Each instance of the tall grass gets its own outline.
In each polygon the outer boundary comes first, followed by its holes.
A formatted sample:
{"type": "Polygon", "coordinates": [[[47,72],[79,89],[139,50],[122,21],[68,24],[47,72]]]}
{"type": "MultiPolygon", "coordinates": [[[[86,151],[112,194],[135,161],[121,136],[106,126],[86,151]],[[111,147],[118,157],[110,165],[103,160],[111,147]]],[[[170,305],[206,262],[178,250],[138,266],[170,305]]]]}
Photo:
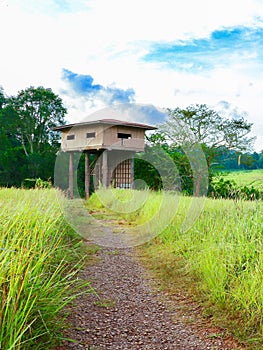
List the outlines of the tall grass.
{"type": "MultiPolygon", "coordinates": [[[[203,204],[203,198],[180,197],[170,194],[166,198],[166,207],[174,210],[174,216],[170,223],[165,227],[166,216],[162,215],[158,220],[163,222],[164,229],[160,235],[149,244],[144,246],[144,250],[152,260],[153,268],[163,268],[163,274],[167,273],[166,258],[169,251],[169,262],[170,266],[174,258],[175,267],[179,258],[182,269],[172,276],[175,280],[180,274],[191,278],[196,285],[196,290],[207,301],[221,309],[223,314],[233,315],[241,317],[244,337],[251,337],[256,336],[263,339],[263,208],[262,201],[255,201],[206,199],[203,209],[192,225],[184,225],[191,222],[192,218],[197,214],[196,209],[203,204]]],[[[141,208],[137,210],[134,218],[134,223],[140,225],[147,220],[159,210],[162,194],[150,192],[147,200],[141,208]]],[[[119,215],[123,215],[120,211],[119,215]]]]}
{"type": "Polygon", "coordinates": [[[227,174],[223,176],[224,179],[234,181],[239,187],[242,186],[252,186],[257,189],[261,191],[263,190],[263,169],[258,169],[254,170],[250,170],[232,171],[227,174]]]}
{"type": "Polygon", "coordinates": [[[81,241],[72,231],[65,222],[57,199],[58,193],[54,190],[34,190],[0,189],[0,348],[4,350],[37,349],[50,349],[58,336],[63,309],[74,297],[80,284],[76,276],[81,264],[82,254],[81,241]]]}

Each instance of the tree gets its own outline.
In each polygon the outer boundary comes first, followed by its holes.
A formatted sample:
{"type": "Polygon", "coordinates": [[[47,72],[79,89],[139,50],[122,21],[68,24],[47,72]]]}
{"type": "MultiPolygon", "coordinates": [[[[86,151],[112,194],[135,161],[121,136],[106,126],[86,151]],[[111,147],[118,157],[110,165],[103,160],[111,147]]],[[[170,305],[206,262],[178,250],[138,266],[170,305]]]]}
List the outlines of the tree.
{"type": "Polygon", "coordinates": [[[16,139],[14,133],[10,132],[14,125],[13,114],[8,117],[6,113],[6,107],[7,99],[2,88],[0,88],[0,186],[5,186],[9,185],[11,186],[20,184],[22,178],[25,174],[25,166],[26,162],[23,150],[19,143],[16,139]]]}
{"type": "Polygon", "coordinates": [[[42,152],[46,145],[57,141],[58,137],[57,133],[52,132],[51,128],[58,125],[65,124],[64,117],[66,113],[66,109],[63,105],[61,98],[57,95],[53,93],[51,89],[40,87],[37,88],[31,87],[19,92],[17,96],[9,98],[6,107],[6,113],[9,118],[15,114],[13,121],[15,118],[16,130],[16,136],[23,148],[26,156],[30,154],[42,152]]]}
{"type": "Polygon", "coordinates": [[[259,168],[263,169],[263,150],[259,153],[258,166],[259,168]]]}
{"type": "MultiPolygon", "coordinates": [[[[193,184],[191,180],[193,174],[191,168],[189,160],[181,148],[167,143],[164,135],[158,131],[146,137],[147,143],[145,150],[145,153],[151,153],[154,160],[153,164],[159,163],[159,169],[162,168],[170,178],[170,183],[175,183],[179,189],[186,193],[191,194],[193,193],[193,184]],[[160,148],[164,151],[173,162],[175,166],[171,170],[171,163],[167,161],[160,150],[160,148]],[[172,181],[171,177],[175,178],[172,181]]],[[[150,188],[155,190],[163,188],[162,179],[155,166],[152,165],[147,162],[146,163],[135,161],[135,175],[144,180],[148,184],[150,188]]],[[[144,159],[143,154],[138,156],[139,161],[144,159]]]]}
{"type": "Polygon", "coordinates": [[[3,105],[5,101],[4,91],[2,87],[0,85],[0,112],[2,109],[3,105]]]}
{"type": "Polygon", "coordinates": [[[238,152],[250,151],[256,138],[248,137],[253,124],[246,121],[242,114],[239,118],[231,119],[225,118],[221,116],[216,112],[210,109],[205,104],[199,105],[189,105],[186,109],[175,108],[174,110],[167,108],[168,118],[160,127],[159,131],[165,136],[166,140],[173,145],[190,148],[197,144],[201,145],[206,155],[208,167],[210,168],[220,148],[224,148],[238,152]]]}
{"type": "MultiPolygon", "coordinates": [[[[157,190],[163,189],[166,190],[172,190],[178,192],[182,192],[186,194],[202,194],[206,193],[207,181],[197,181],[198,170],[200,167],[196,166],[204,163],[205,159],[201,159],[201,162],[196,163],[196,154],[185,154],[184,150],[180,147],[176,147],[168,144],[163,135],[158,131],[148,136],[146,136],[147,142],[144,153],[138,154],[135,158],[135,165],[134,172],[135,180],[143,180],[138,184],[146,184],[150,189],[157,190]]],[[[198,147],[193,150],[199,152],[201,147],[198,147]]],[[[208,180],[206,176],[204,180],[208,180]]]]}
{"type": "Polygon", "coordinates": [[[9,186],[20,186],[24,178],[35,178],[39,177],[45,181],[53,177],[56,154],[59,148],[59,134],[50,130],[54,126],[65,124],[64,117],[66,110],[59,96],[53,93],[51,89],[46,89],[42,87],[35,88],[31,87],[30,88],[20,91],[17,96],[5,97],[2,89],[0,89],[0,185],[9,186]]]}
{"type": "Polygon", "coordinates": [[[232,119],[224,118],[214,111],[208,108],[205,104],[200,105],[196,105],[191,105],[184,109],[177,108],[173,109],[167,109],[167,118],[163,124],[159,125],[159,130],[153,134],[149,139],[151,147],[160,146],[166,151],[173,160],[178,170],[181,179],[182,189],[188,193],[199,196],[206,195],[213,173],[212,168],[227,150],[228,154],[236,154],[237,156],[243,152],[249,150],[252,146],[254,139],[247,136],[251,130],[252,124],[247,122],[242,114],[239,118],[232,119]]]}

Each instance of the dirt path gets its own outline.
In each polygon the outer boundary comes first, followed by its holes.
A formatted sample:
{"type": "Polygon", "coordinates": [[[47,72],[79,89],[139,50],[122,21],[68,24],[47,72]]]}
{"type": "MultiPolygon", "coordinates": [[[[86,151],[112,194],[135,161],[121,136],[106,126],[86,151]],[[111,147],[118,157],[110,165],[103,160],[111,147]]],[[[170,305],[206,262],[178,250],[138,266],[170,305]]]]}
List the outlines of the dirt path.
{"type": "Polygon", "coordinates": [[[178,308],[169,301],[168,297],[162,294],[158,289],[153,287],[153,282],[147,273],[134,256],[134,249],[123,249],[103,248],[95,254],[97,258],[95,263],[89,266],[82,272],[83,278],[90,279],[99,296],[86,295],[79,298],[69,318],[72,325],[66,336],[77,341],[76,343],[68,342],[59,349],[88,349],[92,350],[107,349],[111,350],[126,349],[153,349],[182,349],[186,350],[195,349],[238,349],[237,345],[232,341],[221,339],[219,335],[205,329],[201,330],[185,322],[182,316],[178,317],[178,308]]]}

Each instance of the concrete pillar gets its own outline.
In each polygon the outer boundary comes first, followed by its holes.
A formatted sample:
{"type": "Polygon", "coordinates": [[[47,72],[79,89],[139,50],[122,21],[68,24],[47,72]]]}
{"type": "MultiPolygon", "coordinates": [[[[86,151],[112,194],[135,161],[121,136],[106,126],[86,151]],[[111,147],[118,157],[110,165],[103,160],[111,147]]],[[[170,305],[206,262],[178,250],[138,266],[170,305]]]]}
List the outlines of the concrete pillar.
{"type": "Polygon", "coordinates": [[[89,156],[89,152],[85,152],[85,189],[86,199],[90,198],[89,197],[90,187],[90,167],[89,156]]]}
{"type": "Polygon", "coordinates": [[[102,186],[104,187],[108,187],[108,152],[106,149],[102,154],[102,186]]]}
{"type": "Polygon", "coordinates": [[[74,154],[75,153],[71,152],[69,154],[69,195],[72,200],[74,195],[73,191],[74,177],[74,154]]]}
{"type": "Polygon", "coordinates": [[[131,177],[130,181],[131,179],[130,188],[133,189],[134,187],[134,154],[132,154],[131,157],[131,177]]]}

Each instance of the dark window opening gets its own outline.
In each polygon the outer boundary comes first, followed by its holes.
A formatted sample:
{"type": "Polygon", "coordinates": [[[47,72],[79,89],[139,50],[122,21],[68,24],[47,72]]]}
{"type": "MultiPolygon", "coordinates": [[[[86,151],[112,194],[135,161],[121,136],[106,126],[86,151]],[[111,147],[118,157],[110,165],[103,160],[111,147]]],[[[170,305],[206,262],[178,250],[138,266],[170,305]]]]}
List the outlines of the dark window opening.
{"type": "Polygon", "coordinates": [[[75,135],[67,135],[67,140],[74,140],[75,139],[75,135]]]}
{"type": "Polygon", "coordinates": [[[86,137],[89,138],[95,138],[95,132],[90,132],[86,134],[86,137]]]}
{"type": "Polygon", "coordinates": [[[118,134],[118,138],[123,139],[131,139],[132,137],[132,135],[131,134],[123,133],[118,133],[117,136],[118,134]]]}

